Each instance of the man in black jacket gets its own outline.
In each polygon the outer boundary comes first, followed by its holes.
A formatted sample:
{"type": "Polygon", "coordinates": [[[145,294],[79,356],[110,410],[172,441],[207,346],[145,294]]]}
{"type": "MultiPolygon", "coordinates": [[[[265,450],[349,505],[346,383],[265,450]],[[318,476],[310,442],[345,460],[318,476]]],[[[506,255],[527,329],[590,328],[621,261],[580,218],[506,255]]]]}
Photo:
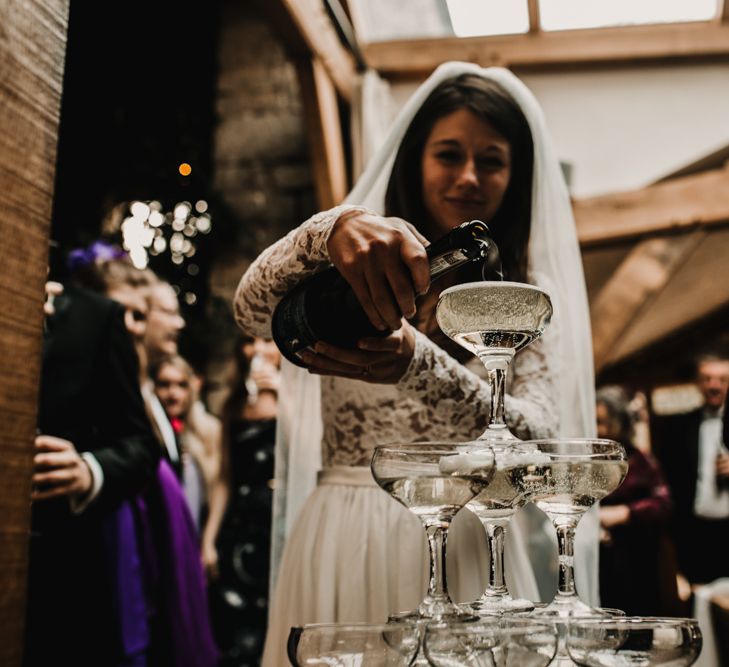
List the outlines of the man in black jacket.
{"type": "Polygon", "coordinates": [[[159,455],[139,390],[137,357],[124,323],[124,310],[118,303],[84,290],[69,288],[55,299],[55,313],[47,319],[39,400],[38,433],[35,443],[32,522],[25,665],[72,664],[81,667],[120,664],[122,649],[108,539],[109,522],[123,501],[133,498],[154,476],[159,455]]]}
{"type": "Polygon", "coordinates": [[[719,545],[729,534],[729,454],[722,440],[722,413],[729,386],[729,360],[718,356],[706,356],[699,360],[697,367],[697,384],[704,398],[704,406],[691,412],[658,418],[654,422],[653,440],[655,452],[661,463],[674,500],[675,509],[674,534],[680,570],[691,583],[706,583],[723,576],[729,576],[729,560],[719,545]]]}

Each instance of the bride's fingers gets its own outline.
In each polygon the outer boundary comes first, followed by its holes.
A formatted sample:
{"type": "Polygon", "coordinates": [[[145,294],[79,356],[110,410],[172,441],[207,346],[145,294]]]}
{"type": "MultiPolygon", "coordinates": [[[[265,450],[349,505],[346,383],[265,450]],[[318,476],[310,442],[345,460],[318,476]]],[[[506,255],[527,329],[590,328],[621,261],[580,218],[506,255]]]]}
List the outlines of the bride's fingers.
{"type": "Polygon", "coordinates": [[[368,364],[364,361],[357,363],[353,363],[310,350],[300,353],[301,358],[307,366],[310,371],[319,373],[342,374],[349,376],[356,376],[362,374],[362,370],[366,368],[368,364]]]}

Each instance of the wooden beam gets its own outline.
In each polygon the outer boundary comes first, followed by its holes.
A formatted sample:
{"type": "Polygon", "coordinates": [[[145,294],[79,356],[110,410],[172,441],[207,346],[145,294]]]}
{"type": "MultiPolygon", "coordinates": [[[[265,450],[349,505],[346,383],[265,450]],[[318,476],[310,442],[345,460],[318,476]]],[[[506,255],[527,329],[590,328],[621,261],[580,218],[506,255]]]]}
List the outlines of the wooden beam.
{"type": "Polygon", "coordinates": [[[661,182],[639,190],[607,195],[575,201],[573,205],[579,241],[583,248],[606,243],[612,243],[654,234],[678,231],[694,226],[724,225],[729,223],[729,167],[726,167],[661,182]]]}
{"type": "Polygon", "coordinates": [[[729,0],[724,0],[722,6],[719,17],[720,21],[726,24],[729,23],[729,0]]]}
{"type": "Polygon", "coordinates": [[[409,40],[394,41],[361,45],[361,49],[368,64],[384,76],[420,78],[430,73],[443,61],[460,60],[477,63],[483,66],[496,65],[517,68],[538,68],[583,65],[626,63],[634,64],[655,60],[699,58],[729,58],[729,22],[708,22],[625,27],[530,33],[521,35],[409,40]]]}
{"type": "Polygon", "coordinates": [[[29,0],[25,2],[0,3],[0,22],[3,38],[0,43],[0,159],[0,281],[0,376],[3,385],[0,394],[0,601],[0,664],[9,667],[21,666],[24,632],[33,442],[36,431],[37,402],[41,355],[44,287],[48,264],[48,248],[68,18],[69,0],[29,0]]]}
{"type": "Polygon", "coordinates": [[[539,0],[528,0],[529,33],[534,34],[541,32],[541,24],[539,8],[539,0]]]}
{"type": "Polygon", "coordinates": [[[336,94],[331,80],[324,66],[317,58],[309,63],[299,61],[297,65],[298,76],[301,88],[302,103],[314,170],[314,178],[319,210],[326,210],[342,202],[347,192],[347,172],[342,137],[342,131],[336,94]]]}
{"type": "Polygon", "coordinates": [[[591,314],[594,360],[596,373],[600,371],[610,359],[613,348],[632,322],[669,281],[674,270],[682,265],[705,236],[705,231],[698,230],[692,234],[684,237],[651,239],[643,241],[634,248],[603,287],[591,305],[591,314]]]}
{"type": "Polygon", "coordinates": [[[354,59],[350,53],[342,44],[334,26],[327,13],[322,0],[259,0],[259,5],[266,15],[274,31],[278,33],[285,47],[294,57],[309,61],[313,56],[322,63],[338,92],[345,100],[351,101],[356,75],[356,68],[354,59]]]}

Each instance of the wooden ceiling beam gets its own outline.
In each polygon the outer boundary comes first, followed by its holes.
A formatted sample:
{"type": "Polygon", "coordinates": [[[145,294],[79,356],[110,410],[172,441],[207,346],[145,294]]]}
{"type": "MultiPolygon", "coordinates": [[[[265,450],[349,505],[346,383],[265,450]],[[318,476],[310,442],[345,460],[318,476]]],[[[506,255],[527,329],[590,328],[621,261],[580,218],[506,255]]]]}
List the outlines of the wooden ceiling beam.
{"type": "Polygon", "coordinates": [[[459,60],[478,63],[483,66],[496,65],[517,68],[539,68],[584,65],[627,63],[633,64],[655,60],[699,58],[729,58],[729,23],[725,20],[708,22],[542,32],[532,32],[522,35],[494,36],[458,38],[403,40],[361,45],[361,50],[367,63],[384,76],[418,78],[426,76],[444,61],[459,60]]]}
{"type": "Polygon", "coordinates": [[[683,237],[648,239],[637,244],[617,269],[592,302],[591,311],[593,350],[596,373],[600,372],[605,365],[610,362],[612,352],[617,342],[642,310],[647,306],[668,283],[674,271],[683,264],[705,236],[706,231],[698,230],[692,234],[683,237]]]}
{"type": "Polygon", "coordinates": [[[695,226],[708,226],[729,224],[729,165],[722,168],[660,182],[639,190],[607,195],[574,201],[573,205],[579,242],[583,248],[633,239],[644,236],[683,230],[695,226]]]}
{"type": "Polygon", "coordinates": [[[357,74],[355,61],[352,55],[344,46],[321,0],[259,0],[259,5],[266,15],[272,28],[278,33],[285,47],[294,58],[310,60],[314,57],[320,61],[343,99],[350,102],[357,74]]]}

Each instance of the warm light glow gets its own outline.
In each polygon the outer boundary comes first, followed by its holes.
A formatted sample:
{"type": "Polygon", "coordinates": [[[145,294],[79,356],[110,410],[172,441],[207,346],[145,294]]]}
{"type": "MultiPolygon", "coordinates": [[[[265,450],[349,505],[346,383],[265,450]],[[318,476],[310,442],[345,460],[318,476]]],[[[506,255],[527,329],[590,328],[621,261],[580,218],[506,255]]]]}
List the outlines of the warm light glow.
{"type": "Polygon", "coordinates": [[[211,221],[208,215],[202,215],[197,219],[196,226],[198,231],[204,234],[208,233],[211,228],[211,221]]]}
{"type": "Polygon", "coordinates": [[[190,175],[192,171],[192,167],[187,163],[181,163],[178,168],[179,173],[183,176],[188,176],[190,175]]]}
{"type": "Polygon", "coordinates": [[[143,221],[149,217],[150,213],[150,207],[143,202],[139,201],[134,201],[130,207],[130,211],[133,217],[137,218],[143,221]]]}
{"type": "MultiPolygon", "coordinates": [[[[182,265],[197,254],[197,247],[192,239],[200,233],[209,234],[212,228],[212,221],[206,200],[197,200],[194,206],[188,201],[177,202],[172,208],[172,212],[164,212],[161,202],[155,200],[146,202],[137,200],[128,201],[129,212],[120,223],[123,247],[129,252],[132,262],[139,268],[144,268],[148,263],[149,255],[158,256],[169,252],[170,261],[177,266],[182,265]],[[192,215],[194,209],[198,216],[192,215]]],[[[190,276],[197,276],[201,268],[196,264],[189,264],[188,271],[190,276]]]]}
{"type": "Polygon", "coordinates": [[[174,210],[174,218],[179,219],[185,220],[189,215],[191,211],[191,205],[187,202],[180,202],[175,205],[174,210]]]}
{"type": "Polygon", "coordinates": [[[160,227],[165,222],[165,218],[163,214],[158,210],[152,210],[149,216],[148,220],[149,224],[153,227],[160,227]]]}

